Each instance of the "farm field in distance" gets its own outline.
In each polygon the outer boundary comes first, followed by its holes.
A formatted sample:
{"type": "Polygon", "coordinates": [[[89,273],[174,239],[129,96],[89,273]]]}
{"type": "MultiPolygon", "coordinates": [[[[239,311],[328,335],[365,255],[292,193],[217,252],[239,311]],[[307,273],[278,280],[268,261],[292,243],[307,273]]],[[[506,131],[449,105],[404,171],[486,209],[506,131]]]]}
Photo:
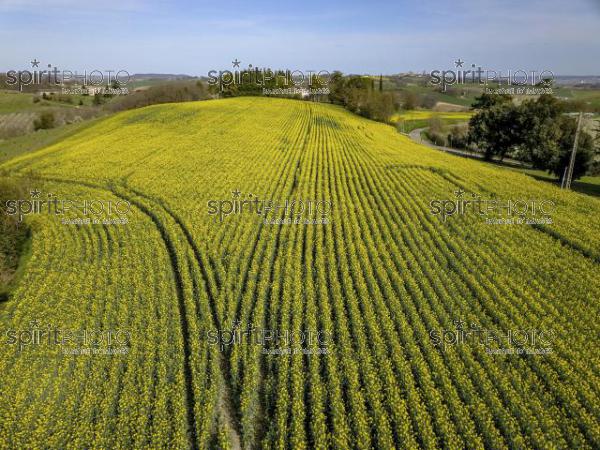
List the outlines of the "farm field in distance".
{"type": "Polygon", "coordinates": [[[426,120],[435,117],[442,119],[447,119],[458,120],[467,122],[473,114],[472,112],[443,112],[428,110],[414,110],[395,114],[391,118],[391,122],[397,122],[403,120],[408,122],[413,121],[426,120]]]}
{"type": "MultiPolygon", "coordinates": [[[[0,345],[0,449],[34,448],[319,449],[540,449],[545,448],[595,449],[600,447],[600,356],[598,349],[600,299],[600,199],[564,190],[521,173],[446,154],[415,143],[390,126],[355,116],[339,106],[256,96],[206,101],[156,105],[119,113],[78,129],[54,144],[0,160],[0,177],[27,180],[28,201],[48,201],[41,213],[23,213],[32,236],[29,258],[10,299],[0,303],[2,339],[13,337],[17,345],[0,345]],[[52,343],[57,329],[73,343],[80,341],[82,330],[110,330],[115,341],[128,334],[127,354],[75,355],[52,343]],[[553,204],[550,223],[501,224],[508,209],[501,207],[476,214],[474,204],[482,202],[553,204]],[[73,206],[61,215],[44,213],[54,199],[89,200],[111,205],[109,220],[95,224],[76,224],[87,216],[73,206]],[[287,332],[308,334],[310,340],[291,339],[287,332]],[[323,221],[293,223],[296,217],[323,221]]],[[[512,213],[514,220],[528,219],[527,214],[512,213]]]]}
{"type": "Polygon", "coordinates": [[[390,121],[398,126],[401,131],[407,133],[418,128],[424,128],[428,126],[431,118],[438,118],[443,124],[455,124],[468,122],[473,113],[469,111],[461,112],[448,112],[428,110],[413,110],[409,111],[405,111],[392,115],[390,121]]]}

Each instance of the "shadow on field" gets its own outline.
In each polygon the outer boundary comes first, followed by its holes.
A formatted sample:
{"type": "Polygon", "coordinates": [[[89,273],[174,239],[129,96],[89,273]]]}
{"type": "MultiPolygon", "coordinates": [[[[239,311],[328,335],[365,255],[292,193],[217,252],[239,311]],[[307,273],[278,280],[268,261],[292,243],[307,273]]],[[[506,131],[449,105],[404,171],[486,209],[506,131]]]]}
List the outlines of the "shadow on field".
{"type": "MultiPolygon", "coordinates": [[[[595,184],[579,180],[577,181],[573,181],[571,186],[571,190],[581,193],[593,196],[600,197],[600,184],[595,184]]],[[[539,181],[542,181],[550,183],[560,187],[559,179],[551,179],[547,177],[533,174],[526,174],[532,177],[539,181]]]]}

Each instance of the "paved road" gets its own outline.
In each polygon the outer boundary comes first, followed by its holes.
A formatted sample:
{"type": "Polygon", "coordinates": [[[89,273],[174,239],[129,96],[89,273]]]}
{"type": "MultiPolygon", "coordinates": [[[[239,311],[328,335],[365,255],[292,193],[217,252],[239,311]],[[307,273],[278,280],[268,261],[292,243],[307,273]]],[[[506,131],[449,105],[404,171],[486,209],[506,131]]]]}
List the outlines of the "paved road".
{"type": "MultiPolygon", "coordinates": [[[[429,147],[460,156],[477,159],[483,159],[483,153],[473,152],[448,147],[435,145],[428,140],[423,138],[420,134],[428,128],[419,128],[411,131],[408,135],[411,139],[418,143],[425,145],[429,147]]],[[[493,162],[510,166],[528,168],[528,165],[520,161],[508,158],[505,158],[501,161],[494,158],[493,162]]]]}

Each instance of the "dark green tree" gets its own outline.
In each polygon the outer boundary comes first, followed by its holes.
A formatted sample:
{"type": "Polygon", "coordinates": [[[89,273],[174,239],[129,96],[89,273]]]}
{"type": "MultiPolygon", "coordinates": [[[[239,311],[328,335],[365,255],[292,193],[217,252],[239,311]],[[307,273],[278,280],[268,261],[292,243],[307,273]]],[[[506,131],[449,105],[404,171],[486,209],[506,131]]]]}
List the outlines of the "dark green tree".
{"type": "Polygon", "coordinates": [[[562,103],[551,95],[542,95],[536,100],[526,100],[518,107],[518,114],[515,121],[512,125],[517,131],[518,148],[517,157],[531,163],[536,168],[547,170],[551,161],[559,151],[559,141],[561,137],[560,118],[563,112],[562,103]]]}
{"type": "Polygon", "coordinates": [[[472,117],[469,123],[469,142],[476,144],[479,148],[483,150],[485,159],[490,160],[494,156],[498,156],[502,159],[510,151],[516,148],[520,141],[520,129],[518,126],[519,120],[517,107],[511,103],[505,103],[483,109],[477,114],[472,117]]]}
{"type": "MultiPolygon", "coordinates": [[[[534,168],[548,171],[562,179],[566,167],[569,163],[574,143],[578,121],[564,114],[564,103],[550,95],[542,95],[536,100],[528,100],[517,106],[505,100],[489,97],[480,98],[479,105],[486,105],[470,120],[469,141],[476,144],[484,151],[486,160],[496,155],[502,158],[509,152],[516,158],[530,163],[534,168]]],[[[592,136],[581,129],[573,173],[573,179],[577,179],[590,170],[597,152],[592,136]]]]}
{"type": "MultiPolygon", "coordinates": [[[[542,168],[555,175],[562,181],[565,172],[565,168],[569,165],[573,148],[577,126],[577,120],[567,116],[561,116],[557,123],[560,133],[557,143],[557,150],[542,168]]],[[[597,152],[592,136],[581,129],[579,137],[573,171],[573,179],[578,179],[587,173],[591,167],[597,152]]]]}
{"type": "Polygon", "coordinates": [[[346,97],[347,93],[346,88],[346,82],[345,78],[342,73],[338,71],[334,71],[331,75],[329,82],[329,101],[335,104],[345,104],[346,97]]]}
{"type": "Polygon", "coordinates": [[[473,109],[488,109],[498,105],[500,105],[512,102],[512,96],[505,94],[493,94],[483,93],[481,96],[477,97],[472,105],[473,109]]]}

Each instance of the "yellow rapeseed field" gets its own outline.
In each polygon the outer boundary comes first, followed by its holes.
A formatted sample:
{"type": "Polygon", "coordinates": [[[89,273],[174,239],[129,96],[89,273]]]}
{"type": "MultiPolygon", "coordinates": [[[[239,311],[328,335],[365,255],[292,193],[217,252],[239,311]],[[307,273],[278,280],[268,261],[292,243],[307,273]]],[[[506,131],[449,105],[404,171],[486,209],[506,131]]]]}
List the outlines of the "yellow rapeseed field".
{"type": "MultiPolygon", "coordinates": [[[[27,213],[23,219],[32,229],[32,252],[14,296],[0,308],[1,340],[0,360],[0,449],[115,448],[416,449],[598,448],[600,444],[600,356],[597,347],[600,288],[600,202],[595,198],[562,190],[525,175],[435,151],[412,142],[390,126],[366,120],[335,106],[300,101],[251,97],[153,106],[114,115],[55,145],[5,162],[0,168],[9,177],[27,174],[37,181],[31,199],[101,202],[112,207],[97,224],[75,224],[95,213],[72,206],[61,214],[27,213]],[[106,348],[109,338],[124,354],[78,354],[67,349],[106,348]]],[[[422,119],[426,112],[410,112],[402,118],[422,119]]]]}

